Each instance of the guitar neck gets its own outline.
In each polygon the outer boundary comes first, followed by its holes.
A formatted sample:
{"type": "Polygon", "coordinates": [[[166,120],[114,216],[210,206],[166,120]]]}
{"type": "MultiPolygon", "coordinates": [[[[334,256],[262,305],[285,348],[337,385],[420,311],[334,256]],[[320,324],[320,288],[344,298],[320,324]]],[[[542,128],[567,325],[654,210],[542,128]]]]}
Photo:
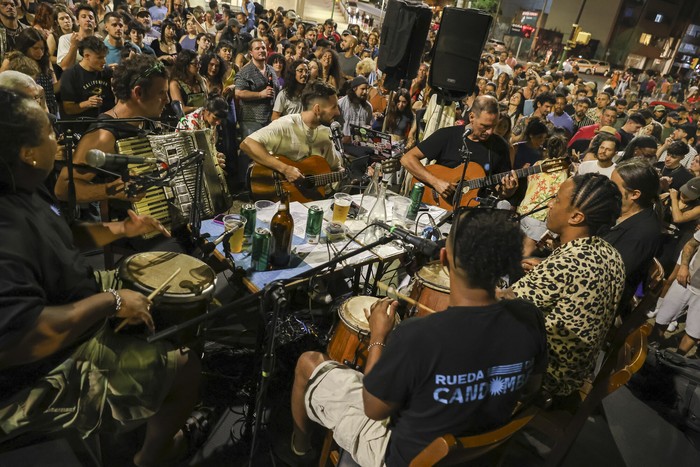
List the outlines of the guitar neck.
{"type": "Polygon", "coordinates": [[[311,180],[314,186],[318,187],[341,181],[345,175],[345,171],[339,171],[337,172],[332,172],[324,174],[313,175],[309,175],[305,177],[307,180],[311,180]]]}
{"type": "MultiPolygon", "coordinates": [[[[492,186],[499,184],[504,176],[510,174],[510,172],[505,172],[484,177],[466,181],[467,184],[470,189],[477,189],[485,187],[492,186]]],[[[515,170],[516,176],[518,178],[522,178],[542,172],[542,165],[534,165],[529,167],[515,170]]]]}

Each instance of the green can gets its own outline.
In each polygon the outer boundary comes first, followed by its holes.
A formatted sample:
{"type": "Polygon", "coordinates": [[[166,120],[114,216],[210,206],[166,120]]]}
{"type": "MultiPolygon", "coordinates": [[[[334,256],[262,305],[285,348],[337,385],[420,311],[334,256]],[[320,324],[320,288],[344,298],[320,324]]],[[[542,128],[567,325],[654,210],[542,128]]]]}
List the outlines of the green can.
{"type": "Polygon", "coordinates": [[[413,187],[410,194],[410,198],[412,202],[407,212],[407,219],[415,221],[420,207],[425,188],[424,184],[418,181],[413,187]]]}
{"type": "Polygon", "coordinates": [[[314,244],[319,242],[323,219],[323,209],[316,205],[309,206],[305,235],[306,242],[314,244]]]}
{"type": "Polygon", "coordinates": [[[262,228],[256,228],[252,236],[252,241],[251,264],[254,271],[263,271],[268,270],[272,235],[269,229],[262,228]]]}
{"type": "Polygon", "coordinates": [[[244,235],[247,241],[250,242],[252,236],[255,231],[256,223],[256,210],[255,205],[248,203],[242,205],[240,213],[246,220],[244,235]]]}

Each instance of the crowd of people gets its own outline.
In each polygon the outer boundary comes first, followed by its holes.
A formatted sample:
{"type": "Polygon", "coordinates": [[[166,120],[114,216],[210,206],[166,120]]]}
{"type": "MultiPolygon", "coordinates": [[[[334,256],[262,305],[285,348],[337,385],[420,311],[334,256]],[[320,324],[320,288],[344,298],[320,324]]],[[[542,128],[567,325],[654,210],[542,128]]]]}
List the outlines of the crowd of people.
{"type": "MultiPolygon", "coordinates": [[[[362,465],[405,465],[442,431],[479,432],[506,423],[517,400],[545,389],[556,407],[572,410],[616,317],[625,318],[654,258],[664,265],[667,281],[652,337],[663,344],[664,334],[687,312],[685,332],[677,352],[686,356],[700,339],[699,271],[700,165],[697,144],[698,88],[688,81],[654,72],[615,72],[602,87],[580,75],[573,60],[554,66],[522,65],[508,51],[484,50],[473,94],[451,101],[429,85],[431,53],[441,19],[437,9],[417,74],[390,91],[377,65],[381,33],[367,20],[339,32],[332,18],[320,24],[302,19],[294,10],[268,9],[248,0],[238,9],[212,0],[206,8],[189,6],[185,0],[68,3],[0,0],[0,165],[0,232],[4,240],[0,248],[0,412],[4,434],[16,435],[26,430],[76,426],[85,437],[95,428],[120,429],[148,420],[145,442],[133,459],[135,465],[156,465],[183,456],[191,439],[182,427],[197,399],[198,357],[164,343],[146,348],[142,342],[115,333],[106,321],[119,318],[153,327],[148,298],[123,288],[111,275],[91,270],[72,240],[94,247],[118,240],[138,252],[157,247],[187,252],[179,231],[171,234],[157,221],[127,209],[144,195],[128,190],[128,181],[78,168],[74,174],[54,165],[59,151],[53,128],[56,121],[72,119],[79,138],[72,157],[82,165],[93,148],[116,154],[116,141],[144,133],[142,128],[121,119],[161,119],[180,130],[209,129],[232,194],[245,192],[250,161],[267,166],[294,183],[305,174],[272,155],[297,161],[316,154],[326,159],[331,170],[341,170],[345,162],[331,141],[330,123],[340,122],[344,144],[350,144],[351,125],[383,131],[407,148],[401,159],[406,176],[425,183],[436,199],[454,202],[458,184],[428,169],[426,160],[453,170],[463,162],[462,154],[497,182],[480,199],[507,200],[519,219],[486,210],[458,210],[440,260],[451,280],[449,309],[392,329],[397,305],[384,299],[368,310],[370,341],[364,375],[310,351],[299,359],[292,390],[292,454],[303,458],[311,452],[310,419],[333,430],[340,445],[362,465]],[[110,205],[99,224],[65,225],[55,198],[65,202],[73,198],[79,206],[110,205]],[[23,408],[32,404],[58,408],[38,414],[23,408]],[[79,406],[88,410],[79,419],[69,417],[79,406]],[[140,236],[149,231],[164,234],[150,241],[140,236]],[[512,279],[508,288],[497,287],[503,275],[512,279]],[[62,381],[46,390],[45,381],[62,381]]],[[[90,211],[82,219],[99,219],[90,211]]]]}

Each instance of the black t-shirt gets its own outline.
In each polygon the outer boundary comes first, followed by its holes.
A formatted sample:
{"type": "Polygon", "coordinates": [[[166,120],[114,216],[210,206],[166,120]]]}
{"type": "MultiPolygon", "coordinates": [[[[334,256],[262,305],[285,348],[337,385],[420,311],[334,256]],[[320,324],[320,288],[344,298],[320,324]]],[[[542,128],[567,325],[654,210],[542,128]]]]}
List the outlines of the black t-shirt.
{"type": "Polygon", "coordinates": [[[426,446],[437,437],[446,433],[459,435],[476,434],[506,424],[530,374],[543,374],[547,365],[546,336],[542,314],[532,303],[522,300],[500,302],[486,307],[451,307],[444,311],[422,318],[409,319],[401,323],[390,335],[384,352],[372,370],[364,379],[365,389],[382,400],[398,404],[400,408],[391,420],[392,433],[385,458],[388,466],[406,465],[426,446]]]}
{"type": "MultiPolygon", "coordinates": [[[[430,161],[435,160],[437,164],[452,168],[459,166],[462,162],[460,153],[463,143],[464,126],[453,126],[439,129],[423,141],[418,144],[418,148],[430,161]]],[[[502,137],[494,134],[484,143],[476,142],[466,139],[468,148],[471,152],[471,162],[475,162],[482,166],[487,175],[491,175],[511,171],[508,145],[502,137]]]]}
{"type": "Polygon", "coordinates": [[[637,287],[644,279],[654,257],[660,249],[662,237],[662,226],[653,209],[647,208],[626,219],[612,228],[603,238],[619,252],[625,265],[626,281],[621,306],[626,307],[635,292],[637,287]]]}
{"type": "MultiPolygon", "coordinates": [[[[0,345],[4,345],[7,339],[13,338],[16,331],[31,328],[44,307],[62,305],[77,301],[99,292],[98,287],[91,268],[73,245],[71,231],[59,214],[45,188],[41,187],[36,193],[0,193],[0,295],[0,345]]],[[[0,400],[10,396],[59,365],[79,342],[35,363],[3,369],[0,373],[0,400]]]]}
{"type": "Polygon", "coordinates": [[[672,188],[678,190],[687,182],[693,178],[693,174],[687,169],[681,165],[674,169],[666,169],[663,162],[659,162],[654,165],[661,170],[660,177],[670,177],[672,180],[670,186],[672,188]]]}
{"type": "Polygon", "coordinates": [[[96,118],[100,112],[111,108],[115,105],[115,100],[111,88],[111,69],[107,68],[101,71],[96,72],[85,70],[79,63],[64,72],[62,76],[60,90],[62,100],[78,103],[88,100],[91,96],[98,95],[103,99],[101,108],[89,108],[78,114],[71,115],[71,117],[87,117],[96,118]]]}

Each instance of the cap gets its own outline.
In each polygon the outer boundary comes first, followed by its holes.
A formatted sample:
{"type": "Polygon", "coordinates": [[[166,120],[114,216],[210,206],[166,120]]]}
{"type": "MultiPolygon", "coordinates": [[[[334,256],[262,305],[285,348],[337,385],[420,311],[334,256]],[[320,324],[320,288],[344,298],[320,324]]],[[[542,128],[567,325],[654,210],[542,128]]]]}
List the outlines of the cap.
{"type": "Polygon", "coordinates": [[[289,18],[287,19],[295,20],[297,19],[297,15],[293,10],[289,10],[285,13],[285,17],[289,18]]]}
{"type": "Polygon", "coordinates": [[[348,30],[343,30],[345,31],[342,31],[341,35],[344,36],[348,35],[352,35],[352,32],[348,30]]]}
{"type": "Polygon", "coordinates": [[[354,89],[363,84],[368,84],[368,83],[367,79],[363,76],[362,75],[355,77],[351,82],[351,88],[354,89]]]}
{"type": "Polygon", "coordinates": [[[139,17],[151,16],[150,12],[146,8],[142,8],[137,12],[136,16],[139,17]]]}
{"type": "Polygon", "coordinates": [[[666,109],[667,108],[663,105],[659,104],[654,107],[654,110],[655,112],[660,111],[665,111],[666,109]]]}
{"type": "Polygon", "coordinates": [[[691,200],[695,200],[700,198],[700,177],[695,177],[690,180],[683,185],[680,189],[681,194],[683,194],[687,199],[691,200]]]}
{"type": "Polygon", "coordinates": [[[667,117],[675,119],[679,119],[679,116],[678,112],[674,111],[672,111],[667,114],[667,117]]]}

